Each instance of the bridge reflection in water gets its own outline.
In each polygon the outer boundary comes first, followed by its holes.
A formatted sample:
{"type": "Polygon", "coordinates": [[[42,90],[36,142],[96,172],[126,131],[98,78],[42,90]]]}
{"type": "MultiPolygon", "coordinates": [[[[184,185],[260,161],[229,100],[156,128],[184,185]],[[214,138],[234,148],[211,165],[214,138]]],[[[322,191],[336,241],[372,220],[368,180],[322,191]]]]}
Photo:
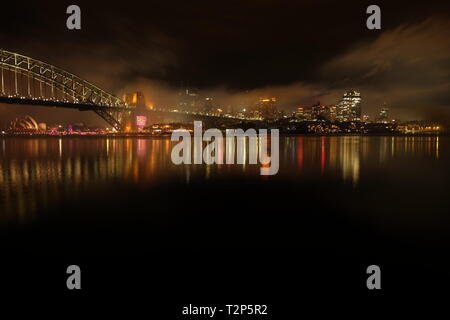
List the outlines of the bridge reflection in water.
{"type": "Polygon", "coordinates": [[[284,181],[300,185],[310,185],[325,189],[331,184],[359,190],[375,183],[409,189],[411,183],[417,187],[421,183],[440,186],[433,169],[440,170],[448,164],[449,150],[449,139],[445,137],[367,137],[351,136],[329,137],[294,136],[280,138],[280,170],[276,176],[259,176],[259,165],[240,164],[226,165],[174,165],[171,160],[171,151],[174,144],[168,137],[158,138],[0,138],[0,221],[31,221],[39,218],[51,209],[65,203],[66,199],[75,199],[81,195],[109,190],[117,185],[126,185],[147,190],[152,193],[158,193],[160,184],[169,181],[185,185],[193,182],[216,183],[232,177],[238,181],[257,180],[270,185],[271,181],[284,181]],[[443,143],[444,151],[440,150],[443,143]]]}

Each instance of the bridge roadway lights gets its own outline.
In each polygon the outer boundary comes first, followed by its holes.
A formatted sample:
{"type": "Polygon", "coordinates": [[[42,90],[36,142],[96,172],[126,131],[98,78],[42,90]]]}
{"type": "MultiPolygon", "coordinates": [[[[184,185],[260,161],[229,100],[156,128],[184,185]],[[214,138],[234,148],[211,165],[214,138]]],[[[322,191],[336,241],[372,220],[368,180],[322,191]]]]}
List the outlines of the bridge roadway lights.
{"type": "Polygon", "coordinates": [[[5,103],[44,106],[73,108],[81,110],[93,110],[113,127],[120,128],[120,124],[109,111],[126,111],[134,109],[119,98],[111,94],[91,83],[71,73],[41,61],[16,53],[0,49],[1,89],[0,101],[5,103]],[[25,97],[19,94],[27,91],[30,96],[30,83],[33,82],[33,92],[38,81],[38,97],[35,96],[25,97]],[[7,83],[9,85],[9,93],[15,92],[15,95],[5,94],[5,87],[4,74],[5,69],[9,75],[7,83]],[[28,86],[22,86],[18,80],[18,74],[23,80],[23,76],[27,77],[28,82],[28,86]],[[47,98],[47,88],[52,90],[49,92],[51,99],[47,98]],[[58,91],[62,97],[62,100],[56,98],[58,91]]]}

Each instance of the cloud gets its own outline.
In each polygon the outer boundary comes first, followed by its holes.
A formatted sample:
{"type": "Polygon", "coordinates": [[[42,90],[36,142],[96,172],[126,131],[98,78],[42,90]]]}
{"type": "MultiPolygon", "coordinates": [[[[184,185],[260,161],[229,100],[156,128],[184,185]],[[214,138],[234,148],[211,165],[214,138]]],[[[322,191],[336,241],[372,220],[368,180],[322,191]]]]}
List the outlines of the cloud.
{"type": "MultiPolygon", "coordinates": [[[[340,55],[335,57],[324,63],[318,71],[319,78],[313,82],[297,82],[287,85],[267,86],[247,91],[230,90],[226,85],[202,91],[202,96],[211,96],[222,105],[240,105],[254,103],[260,97],[277,97],[280,108],[289,110],[298,105],[309,105],[320,100],[324,104],[336,104],[345,91],[352,88],[359,90],[363,97],[363,113],[375,116],[384,102],[390,107],[392,116],[405,120],[420,119],[435,119],[450,118],[449,84],[450,46],[450,20],[433,17],[416,24],[404,24],[394,29],[383,31],[375,40],[359,43],[340,55]]],[[[128,90],[138,89],[147,93],[156,104],[169,105],[176,103],[174,99],[179,89],[151,80],[140,79],[128,86],[128,90]]]]}
{"type": "MultiPolygon", "coordinates": [[[[382,30],[378,37],[356,44],[337,56],[330,58],[316,70],[314,80],[294,82],[286,85],[269,85],[250,90],[233,90],[238,86],[228,83],[212,88],[200,88],[201,97],[211,96],[221,106],[239,106],[255,103],[259,97],[277,97],[279,106],[287,111],[298,105],[310,105],[320,100],[324,104],[336,104],[348,88],[358,89],[363,95],[363,113],[375,116],[381,104],[387,102],[393,116],[405,120],[421,118],[434,119],[450,118],[449,84],[450,46],[450,20],[445,18],[431,17],[417,24],[404,24],[392,29],[382,30]]],[[[179,52],[181,44],[174,37],[150,28],[138,34],[132,22],[124,18],[115,24],[109,25],[103,34],[115,35],[98,42],[90,37],[55,43],[51,49],[38,41],[14,45],[11,49],[59,66],[80,76],[119,96],[126,92],[143,91],[149,103],[162,108],[177,104],[183,74],[176,69],[185,62],[179,52]]],[[[72,111],[67,122],[76,117],[102,124],[96,115],[72,111]]],[[[63,111],[56,117],[53,109],[39,108],[42,112],[42,121],[57,121],[59,116],[64,117],[63,111]]],[[[4,112],[9,106],[0,108],[0,114],[8,114],[4,112]]]]}
{"type": "MultiPolygon", "coordinates": [[[[324,98],[329,93],[322,88],[302,83],[294,83],[294,84],[283,86],[271,86],[263,87],[251,90],[242,91],[232,90],[225,86],[218,87],[210,89],[199,90],[200,98],[212,97],[217,105],[224,106],[234,106],[236,107],[254,105],[260,98],[277,97],[278,105],[283,109],[290,110],[299,105],[310,105],[324,98]]],[[[181,86],[175,88],[164,82],[152,80],[144,78],[141,78],[128,84],[119,91],[121,95],[128,92],[140,91],[144,93],[147,102],[158,107],[175,106],[178,102],[178,94],[183,89],[181,86]]],[[[196,91],[194,88],[189,89],[196,91]]]]}
{"type": "Polygon", "coordinates": [[[369,105],[369,110],[373,112],[375,107],[385,101],[390,105],[392,110],[405,118],[412,118],[419,115],[423,117],[434,117],[435,112],[442,115],[442,111],[450,117],[450,102],[448,94],[449,86],[450,44],[450,20],[441,18],[429,18],[418,24],[405,24],[394,29],[383,32],[378,38],[371,42],[360,43],[344,54],[335,58],[324,64],[321,70],[322,77],[334,81],[333,86],[340,89],[351,87],[358,88],[363,94],[365,98],[365,105],[369,105]]]}

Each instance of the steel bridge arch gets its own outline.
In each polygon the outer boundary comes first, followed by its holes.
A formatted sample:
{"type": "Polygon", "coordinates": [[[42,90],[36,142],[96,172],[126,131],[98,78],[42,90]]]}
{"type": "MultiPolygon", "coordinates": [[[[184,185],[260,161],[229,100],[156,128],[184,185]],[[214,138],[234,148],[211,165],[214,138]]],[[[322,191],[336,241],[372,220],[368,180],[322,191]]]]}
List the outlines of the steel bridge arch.
{"type": "Polygon", "coordinates": [[[0,49],[0,61],[1,77],[0,82],[0,96],[7,98],[5,102],[18,103],[48,106],[52,105],[62,107],[77,108],[80,110],[93,110],[116,129],[120,130],[122,126],[113,114],[118,111],[128,111],[134,109],[134,106],[129,106],[122,100],[114,95],[109,93],[93,84],[71,73],[57,67],[36,59],[16,53],[0,49]],[[4,69],[14,73],[14,93],[6,96],[5,89],[4,69]],[[21,74],[27,77],[28,85],[27,92],[29,98],[19,95],[17,74],[21,74]],[[32,96],[30,88],[30,79],[40,82],[40,93],[39,97],[32,96]],[[49,86],[51,89],[51,98],[48,99],[42,96],[42,84],[49,86]],[[64,99],[60,100],[55,98],[58,90],[62,93],[64,99]],[[73,101],[66,100],[66,96],[70,97],[73,101]]]}

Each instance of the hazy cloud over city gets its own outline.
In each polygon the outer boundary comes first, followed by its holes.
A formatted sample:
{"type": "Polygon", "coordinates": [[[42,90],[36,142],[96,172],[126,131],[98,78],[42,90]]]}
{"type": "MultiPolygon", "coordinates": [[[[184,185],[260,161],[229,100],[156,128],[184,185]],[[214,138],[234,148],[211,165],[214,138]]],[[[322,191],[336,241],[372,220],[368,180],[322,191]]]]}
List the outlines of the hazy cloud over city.
{"type": "MultiPolygon", "coordinates": [[[[383,14],[382,31],[370,31],[365,26],[367,1],[351,1],[339,3],[334,1],[296,2],[262,1],[257,6],[250,1],[230,1],[219,6],[203,1],[188,3],[168,2],[163,4],[150,1],[131,1],[124,5],[101,2],[92,3],[80,1],[83,19],[82,31],[68,31],[65,27],[65,3],[56,4],[45,1],[39,5],[30,4],[29,12],[24,12],[13,4],[7,4],[11,19],[0,20],[0,47],[51,63],[81,76],[118,95],[138,90],[144,92],[148,101],[155,106],[164,107],[176,104],[178,90],[188,87],[199,91],[202,96],[211,96],[222,106],[251,103],[260,97],[277,97],[279,107],[288,111],[299,105],[308,106],[318,101],[327,104],[337,103],[346,89],[354,88],[361,92],[363,99],[363,113],[374,116],[381,104],[386,102],[394,116],[403,119],[450,119],[449,83],[450,47],[450,22],[447,3],[430,1],[426,6],[403,1],[380,3],[383,14]],[[21,15],[27,23],[12,25],[7,21],[21,15]],[[55,16],[55,20],[39,18],[55,16]]],[[[74,111],[39,108],[39,114],[48,121],[64,118],[101,123],[93,114],[74,111]]],[[[36,113],[36,107],[15,107],[19,113],[36,113]]],[[[7,121],[5,113],[10,106],[0,105],[1,121],[7,121]]]]}

